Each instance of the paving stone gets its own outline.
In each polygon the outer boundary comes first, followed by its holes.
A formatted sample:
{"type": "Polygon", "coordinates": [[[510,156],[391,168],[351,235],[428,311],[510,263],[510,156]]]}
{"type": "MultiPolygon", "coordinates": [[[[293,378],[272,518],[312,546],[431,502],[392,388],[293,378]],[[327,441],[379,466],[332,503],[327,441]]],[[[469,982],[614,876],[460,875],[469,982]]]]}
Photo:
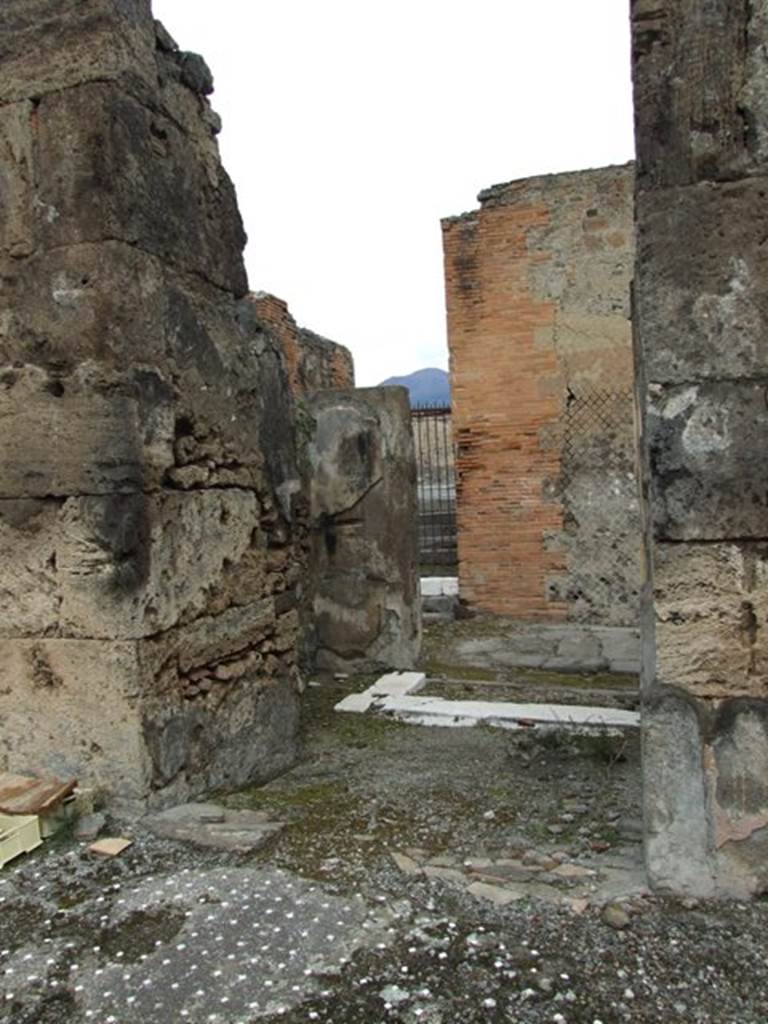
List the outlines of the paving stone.
{"type": "Polygon", "coordinates": [[[422,869],[417,861],[404,853],[395,851],[390,854],[392,859],[402,873],[409,875],[416,875],[421,873],[422,869]]]}
{"type": "Polygon", "coordinates": [[[630,915],[624,910],[622,906],[616,903],[609,903],[605,905],[601,914],[601,919],[612,928],[616,930],[622,930],[630,924],[630,915]]]}
{"type": "Polygon", "coordinates": [[[565,863],[560,863],[557,868],[552,869],[551,874],[566,879],[579,879],[593,877],[597,874],[595,871],[577,864],[565,863]]]}
{"type": "Polygon", "coordinates": [[[133,840],[121,837],[112,837],[102,839],[90,844],[87,849],[91,852],[100,856],[111,857],[117,856],[132,845],[133,840]]]}
{"type": "Polygon", "coordinates": [[[537,865],[544,870],[550,870],[557,866],[557,862],[551,855],[534,850],[529,850],[524,854],[522,859],[524,864],[530,864],[537,865]]]}
{"type": "Polygon", "coordinates": [[[423,872],[427,877],[440,879],[446,881],[463,882],[467,879],[464,873],[454,868],[436,866],[428,864],[423,867],[423,872]]]}
{"type": "Polygon", "coordinates": [[[78,820],[74,828],[74,835],[76,839],[84,841],[95,840],[106,824],[106,818],[104,814],[98,813],[93,813],[82,817],[78,820]]]}
{"type": "Polygon", "coordinates": [[[406,847],[405,852],[408,856],[418,861],[422,861],[428,858],[429,854],[428,851],[420,847],[406,847]]]}
{"type": "Polygon", "coordinates": [[[233,810],[215,804],[191,803],[174,807],[158,814],[146,817],[143,821],[145,827],[160,837],[174,840],[191,842],[203,846],[242,852],[252,851],[260,846],[285,825],[281,822],[272,820],[264,812],[248,810],[233,810]]]}
{"type": "Polygon", "coordinates": [[[563,897],[563,903],[571,909],[575,915],[579,915],[583,914],[589,906],[589,900],[582,897],[563,897]]]}
{"type": "Polygon", "coordinates": [[[457,858],[447,855],[441,855],[429,859],[429,864],[438,867],[448,867],[455,868],[459,866],[457,858]]]}
{"type": "Polygon", "coordinates": [[[535,869],[519,864],[503,864],[497,862],[489,867],[473,871],[480,879],[494,883],[505,884],[509,882],[527,882],[532,880],[537,873],[535,869]]]}
{"type": "Polygon", "coordinates": [[[521,886],[524,890],[524,894],[532,898],[539,899],[549,903],[558,904],[562,903],[562,893],[555,887],[542,882],[537,881],[526,886],[521,886]]]}
{"type": "Polygon", "coordinates": [[[500,906],[503,906],[516,900],[524,898],[525,894],[524,892],[486,883],[481,881],[471,883],[467,888],[467,892],[479,899],[486,900],[500,906]]]}
{"type": "Polygon", "coordinates": [[[496,863],[492,860],[487,858],[466,858],[463,863],[466,869],[472,872],[480,871],[491,868],[496,863]]]}

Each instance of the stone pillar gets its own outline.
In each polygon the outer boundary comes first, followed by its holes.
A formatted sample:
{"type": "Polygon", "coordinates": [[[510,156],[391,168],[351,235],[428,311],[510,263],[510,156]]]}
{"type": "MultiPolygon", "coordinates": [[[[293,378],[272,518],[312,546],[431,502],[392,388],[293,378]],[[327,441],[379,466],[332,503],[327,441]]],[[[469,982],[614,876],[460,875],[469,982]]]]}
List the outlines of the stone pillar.
{"type": "Polygon", "coordinates": [[[0,769],[71,773],[108,791],[114,805],[133,810],[269,776],[286,767],[294,757],[297,704],[295,589],[303,571],[291,498],[297,489],[293,411],[280,353],[243,298],[248,288],[241,254],[245,239],[232,186],[217,156],[218,118],[207,102],[212,77],[201,57],[181,51],[152,16],[148,0],[4,0],[0,65],[0,769]]]}
{"type": "Polygon", "coordinates": [[[317,392],[308,399],[312,434],[307,451],[310,482],[311,549],[311,610],[308,658],[320,668],[342,671],[360,671],[384,668],[413,669],[420,650],[421,634],[417,523],[416,471],[407,390],[399,387],[317,392]]]}
{"type": "Polygon", "coordinates": [[[768,84],[764,55],[768,39],[765,5],[729,0],[633,0],[633,55],[637,146],[635,326],[644,485],[646,576],[644,600],[643,759],[647,867],[652,885],[682,893],[748,895],[768,886],[768,374],[768,84]]]}
{"type": "Polygon", "coordinates": [[[630,164],[520,179],[483,190],[478,211],[443,220],[448,343],[450,354],[453,429],[457,448],[457,511],[460,596],[478,610],[524,619],[547,621],[573,620],[603,625],[636,626],[638,613],[639,531],[633,461],[632,398],[633,370],[629,302],[633,257],[633,168],[630,164]]]}

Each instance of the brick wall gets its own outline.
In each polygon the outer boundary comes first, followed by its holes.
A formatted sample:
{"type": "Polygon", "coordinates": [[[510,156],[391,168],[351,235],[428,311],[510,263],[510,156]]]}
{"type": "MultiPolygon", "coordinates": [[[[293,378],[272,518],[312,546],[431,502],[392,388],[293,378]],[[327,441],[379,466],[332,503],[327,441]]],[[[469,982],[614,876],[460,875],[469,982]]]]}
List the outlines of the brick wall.
{"type": "Polygon", "coordinates": [[[616,438],[602,438],[610,451],[627,449],[624,440],[632,432],[632,367],[629,299],[632,253],[632,166],[628,165],[527,179],[493,187],[480,194],[481,209],[443,221],[448,328],[458,472],[459,573],[462,597],[478,609],[529,619],[581,619],[617,623],[636,619],[637,536],[633,467],[621,458],[611,473],[595,475],[595,448],[563,478],[562,454],[569,404],[606,391],[618,392],[620,428],[616,438]]]}
{"type": "Polygon", "coordinates": [[[250,299],[258,318],[278,339],[283,351],[290,384],[295,396],[317,390],[354,388],[354,366],[352,356],[348,349],[298,325],[283,300],[269,293],[259,292],[251,295],[250,299]]]}

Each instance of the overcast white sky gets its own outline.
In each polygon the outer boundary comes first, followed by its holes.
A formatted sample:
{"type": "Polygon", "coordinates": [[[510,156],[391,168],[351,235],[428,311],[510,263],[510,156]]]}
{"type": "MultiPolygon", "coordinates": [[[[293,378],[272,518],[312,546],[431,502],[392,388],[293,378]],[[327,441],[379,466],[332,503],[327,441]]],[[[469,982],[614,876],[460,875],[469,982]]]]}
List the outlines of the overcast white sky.
{"type": "Polygon", "coordinates": [[[155,11],[182,48],[202,52],[212,69],[217,87],[211,101],[225,122],[220,142],[224,164],[234,180],[249,240],[246,256],[251,290],[268,290],[287,300],[297,321],[350,347],[355,357],[358,384],[367,385],[426,366],[447,366],[440,218],[474,208],[476,193],[487,185],[533,174],[625,162],[633,153],[629,50],[629,0],[217,0],[152,0],[155,11]]]}

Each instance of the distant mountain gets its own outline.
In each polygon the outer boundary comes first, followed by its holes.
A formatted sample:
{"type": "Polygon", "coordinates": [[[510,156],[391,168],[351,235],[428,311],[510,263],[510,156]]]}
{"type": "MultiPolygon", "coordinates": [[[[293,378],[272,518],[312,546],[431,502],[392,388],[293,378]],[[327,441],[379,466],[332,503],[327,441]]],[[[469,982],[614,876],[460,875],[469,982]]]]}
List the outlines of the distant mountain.
{"type": "Polygon", "coordinates": [[[380,386],[388,386],[401,385],[406,387],[409,392],[411,406],[425,405],[450,405],[450,381],[448,372],[438,368],[426,368],[414,372],[406,376],[397,376],[391,377],[382,382],[380,386]]]}

